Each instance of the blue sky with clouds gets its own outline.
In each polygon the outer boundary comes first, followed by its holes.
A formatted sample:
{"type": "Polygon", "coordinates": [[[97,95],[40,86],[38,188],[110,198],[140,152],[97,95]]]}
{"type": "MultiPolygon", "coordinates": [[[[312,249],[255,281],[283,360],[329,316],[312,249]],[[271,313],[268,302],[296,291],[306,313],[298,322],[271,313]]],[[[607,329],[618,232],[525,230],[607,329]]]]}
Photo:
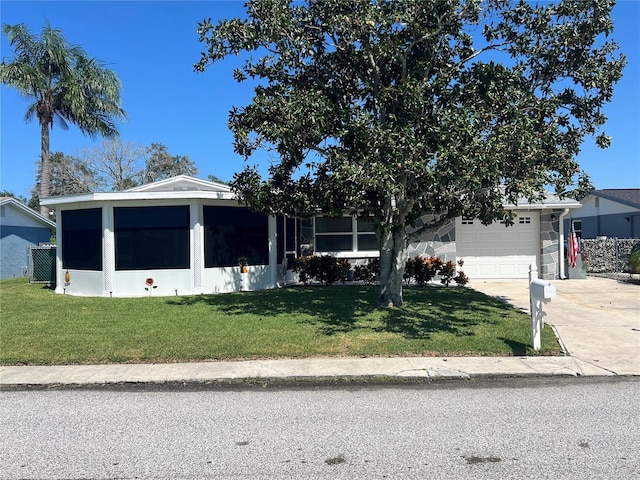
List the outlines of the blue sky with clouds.
{"type": "MultiPolygon", "coordinates": [[[[199,43],[196,31],[198,22],[205,18],[219,18],[243,16],[243,1],[134,1],[1,1],[0,5],[0,23],[5,24],[26,23],[33,33],[39,33],[46,20],[54,27],[62,30],[68,42],[79,45],[91,55],[103,61],[117,73],[123,83],[122,104],[130,119],[120,127],[122,141],[148,145],[154,142],[163,143],[172,155],[186,155],[196,163],[202,179],[211,174],[229,181],[235,172],[241,170],[244,160],[233,152],[232,136],[226,125],[230,107],[246,105],[252,98],[251,84],[238,84],[232,79],[232,71],[240,60],[231,58],[210,67],[203,73],[194,73],[193,66],[199,59],[204,45],[199,43]]],[[[605,151],[595,147],[593,140],[587,139],[579,158],[582,167],[590,173],[596,188],[640,188],[640,27],[640,0],[621,0],[614,10],[615,37],[629,61],[623,79],[618,85],[612,102],[604,109],[609,121],[604,130],[613,137],[613,145],[605,151]]],[[[33,185],[40,146],[40,135],[37,120],[25,124],[24,115],[29,102],[12,89],[3,85],[0,89],[0,188],[28,198],[33,185]]],[[[100,143],[83,136],[73,125],[66,131],[54,126],[51,136],[51,150],[73,155],[100,143]]],[[[12,53],[3,34],[1,44],[2,58],[10,58],[12,53]]],[[[265,165],[270,159],[263,155],[249,162],[265,165]]]]}

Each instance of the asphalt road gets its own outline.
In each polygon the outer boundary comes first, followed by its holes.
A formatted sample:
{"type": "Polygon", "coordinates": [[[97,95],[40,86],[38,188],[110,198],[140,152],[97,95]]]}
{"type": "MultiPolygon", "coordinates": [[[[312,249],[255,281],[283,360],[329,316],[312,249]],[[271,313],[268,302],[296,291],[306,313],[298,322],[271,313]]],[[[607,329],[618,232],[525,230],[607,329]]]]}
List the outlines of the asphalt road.
{"type": "Polygon", "coordinates": [[[498,382],[448,382],[409,386],[349,386],[335,387],[135,390],[44,390],[0,392],[0,477],[4,479],[29,478],[120,479],[292,478],[317,479],[472,479],[558,479],[617,479],[640,478],[640,425],[638,411],[640,378],[607,379],[514,379],[498,382]]]}

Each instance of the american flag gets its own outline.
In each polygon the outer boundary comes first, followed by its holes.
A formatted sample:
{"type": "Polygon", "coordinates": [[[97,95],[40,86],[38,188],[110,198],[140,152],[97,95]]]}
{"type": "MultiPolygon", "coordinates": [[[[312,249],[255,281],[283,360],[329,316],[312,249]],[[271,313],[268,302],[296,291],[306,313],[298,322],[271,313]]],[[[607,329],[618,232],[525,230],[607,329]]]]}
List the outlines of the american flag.
{"type": "Polygon", "coordinates": [[[576,268],[576,265],[579,248],[578,240],[574,229],[573,222],[571,222],[571,229],[568,241],[567,253],[567,257],[568,263],[571,268],[576,268]]]}

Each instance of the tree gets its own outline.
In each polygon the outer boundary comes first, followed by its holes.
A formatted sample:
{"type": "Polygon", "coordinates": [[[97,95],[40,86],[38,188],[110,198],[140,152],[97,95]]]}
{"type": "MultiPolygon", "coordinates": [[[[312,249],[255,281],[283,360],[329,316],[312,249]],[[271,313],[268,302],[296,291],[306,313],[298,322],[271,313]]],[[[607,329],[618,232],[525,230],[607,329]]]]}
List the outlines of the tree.
{"type": "Polygon", "coordinates": [[[23,196],[14,194],[12,191],[6,190],[1,190],[0,193],[0,199],[2,198],[11,197],[9,198],[14,198],[21,203],[27,205],[27,199],[23,196]]]}
{"type": "Polygon", "coordinates": [[[150,147],[145,147],[141,144],[123,141],[119,139],[103,140],[100,146],[85,149],[83,153],[83,161],[88,169],[94,172],[97,177],[99,188],[118,191],[180,175],[197,175],[198,171],[193,162],[186,156],[177,155],[173,156],[168,152],[166,146],[156,142],[152,143],[150,147]]]}
{"type": "Polygon", "coordinates": [[[181,175],[187,175],[194,176],[198,174],[198,170],[193,162],[186,156],[182,156],[178,155],[174,156],[170,155],[165,145],[153,142],[146,152],[146,158],[144,171],[142,179],[142,183],[149,183],[181,175]]]}
{"type": "Polygon", "coordinates": [[[210,182],[220,183],[221,184],[228,185],[228,182],[225,181],[221,179],[215,175],[213,174],[211,174],[207,177],[210,182]]]}
{"type": "Polygon", "coordinates": [[[512,214],[503,207],[524,198],[530,201],[541,199],[548,187],[562,196],[588,191],[590,181],[574,159],[585,136],[594,136],[598,145],[605,148],[611,140],[600,130],[606,120],[601,107],[611,99],[614,84],[620,79],[625,60],[609,37],[613,27],[610,16],[613,0],[565,0],[536,4],[523,0],[308,0],[304,3],[281,0],[249,0],[246,19],[226,19],[214,25],[207,19],[198,25],[200,40],[207,46],[195,68],[198,72],[229,55],[248,54],[244,66],[233,71],[236,81],[256,80],[255,95],[250,105],[232,108],[229,118],[236,152],[248,159],[258,147],[274,151],[279,159],[269,167],[267,179],[262,178],[257,168],[247,166],[233,177],[232,187],[247,206],[272,213],[311,215],[318,210],[338,215],[346,210],[374,219],[380,239],[380,304],[401,305],[403,268],[411,235],[421,233],[415,221],[427,211],[436,214],[423,228],[433,228],[458,215],[469,215],[488,223],[496,219],[511,220],[512,214]]]}
{"type": "MultiPolygon", "coordinates": [[[[101,62],[88,56],[80,47],[67,43],[61,31],[53,28],[47,22],[39,36],[33,36],[25,24],[3,25],[3,31],[14,50],[14,56],[8,64],[4,61],[0,64],[0,79],[3,83],[14,87],[21,93],[33,99],[33,103],[28,107],[25,118],[29,120],[36,116],[41,128],[41,176],[39,197],[44,198],[50,196],[50,133],[55,119],[62,128],[67,129],[69,123],[75,124],[83,133],[93,138],[98,134],[108,138],[118,135],[116,121],[126,119],[126,114],[120,105],[120,81],[114,72],[105,68],[101,62]]],[[[41,206],[41,213],[46,216],[48,209],[41,206]]]]}
{"type": "MultiPolygon", "coordinates": [[[[50,156],[50,196],[56,196],[69,195],[95,191],[99,189],[100,182],[95,172],[91,169],[87,163],[77,157],[66,155],[61,152],[53,152],[50,156]]],[[[32,197],[29,202],[29,206],[34,209],[39,210],[40,206],[40,184],[42,165],[41,162],[38,166],[38,173],[35,186],[32,190],[32,197]]]]}
{"type": "Polygon", "coordinates": [[[117,139],[102,140],[100,145],[84,149],[81,157],[87,168],[94,172],[98,180],[99,188],[114,191],[120,191],[140,185],[144,171],[142,164],[146,151],[142,144],[123,141],[118,137],[117,139]]]}

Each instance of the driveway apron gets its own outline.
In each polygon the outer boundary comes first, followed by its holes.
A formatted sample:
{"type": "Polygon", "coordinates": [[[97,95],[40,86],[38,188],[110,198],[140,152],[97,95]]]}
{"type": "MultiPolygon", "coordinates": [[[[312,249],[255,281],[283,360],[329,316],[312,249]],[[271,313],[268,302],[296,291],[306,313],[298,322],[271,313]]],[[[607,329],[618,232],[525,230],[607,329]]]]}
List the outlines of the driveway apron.
{"type": "MultiPolygon", "coordinates": [[[[557,296],[542,307],[545,313],[544,321],[555,328],[560,340],[567,352],[572,356],[618,375],[640,375],[640,285],[609,278],[589,277],[579,280],[559,280],[550,282],[556,286],[557,296]]],[[[528,280],[471,280],[469,287],[507,302],[529,313],[528,280]]]]}

